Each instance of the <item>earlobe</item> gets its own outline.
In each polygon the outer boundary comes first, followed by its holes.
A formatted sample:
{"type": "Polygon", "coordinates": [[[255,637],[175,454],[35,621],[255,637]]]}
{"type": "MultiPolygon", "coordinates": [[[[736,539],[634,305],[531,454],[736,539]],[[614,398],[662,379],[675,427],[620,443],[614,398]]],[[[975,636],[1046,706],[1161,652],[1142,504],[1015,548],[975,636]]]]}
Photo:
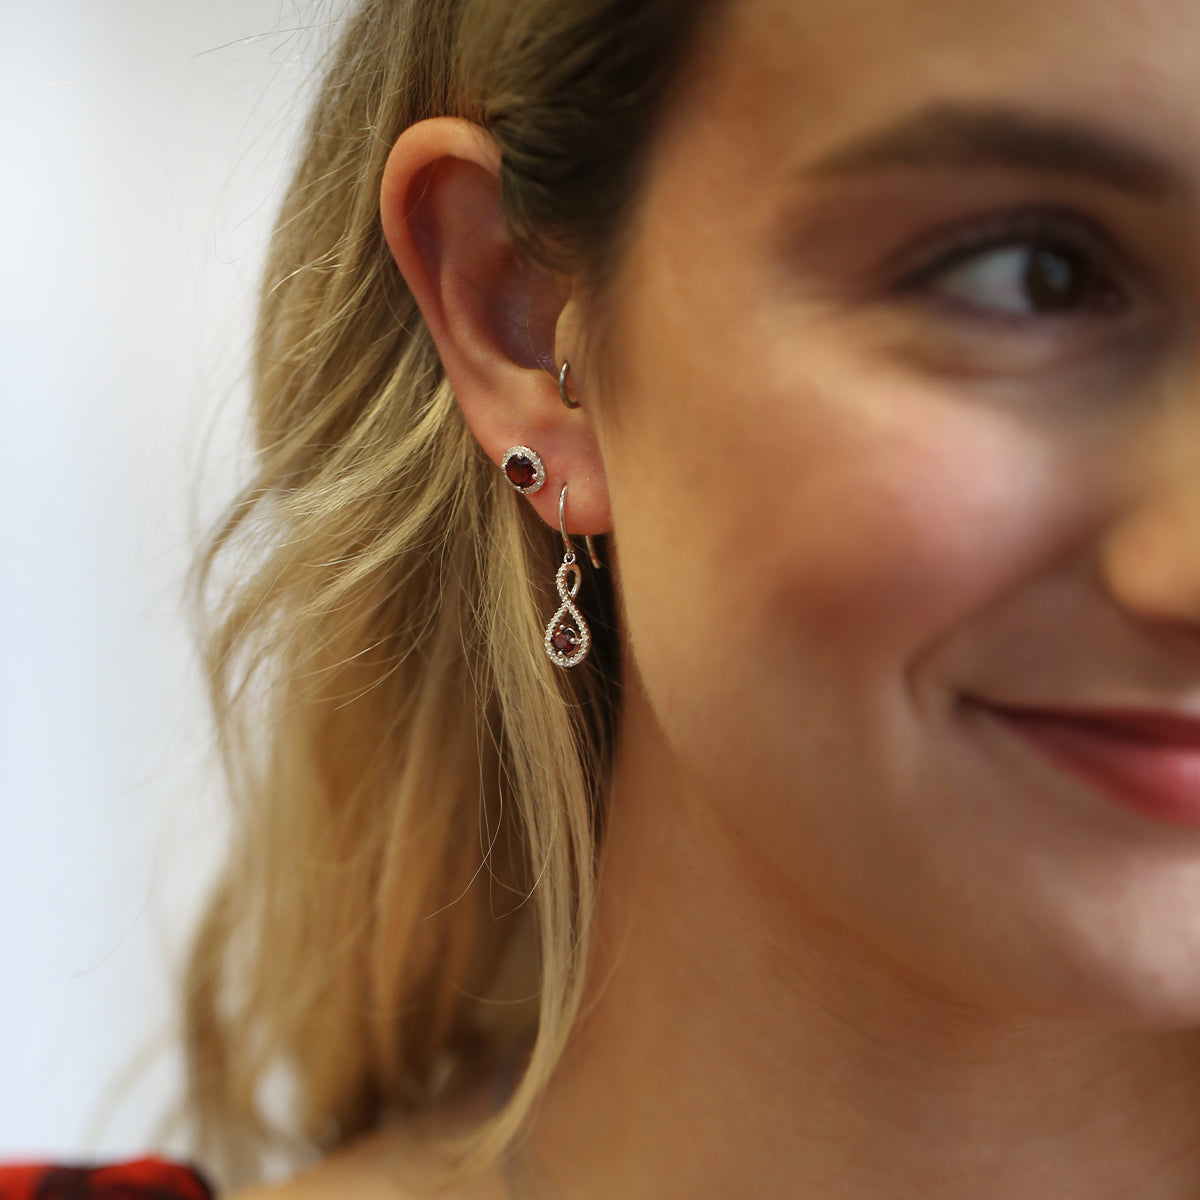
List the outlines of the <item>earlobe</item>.
{"type": "Polygon", "coordinates": [[[468,425],[498,471],[506,449],[515,445],[535,446],[546,464],[548,488],[528,498],[545,521],[557,528],[556,497],[563,481],[571,484],[571,525],[579,533],[604,532],[608,527],[608,499],[596,439],[585,412],[571,410],[560,400],[554,341],[569,291],[569,281],[520,254],[509,237],[500,202],[498,149],[483,129],[461,119],[436,118],[413,125],[400,136],[389,157],[381,188],[381,219],[388,246],[422,312],[468,425]]]}

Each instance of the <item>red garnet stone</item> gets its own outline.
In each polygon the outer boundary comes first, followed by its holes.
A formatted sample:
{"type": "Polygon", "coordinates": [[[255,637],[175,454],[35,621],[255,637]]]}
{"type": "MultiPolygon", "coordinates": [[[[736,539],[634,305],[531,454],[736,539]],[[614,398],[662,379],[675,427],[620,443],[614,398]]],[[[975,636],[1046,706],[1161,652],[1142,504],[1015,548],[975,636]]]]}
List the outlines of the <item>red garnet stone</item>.
{"type": "Polygon", "coordinates": [[[562,654],[569,655],[577,649],[580,642],[579,632],[572,627],[561,623],[555,629],[551,638],[551,644],[555,650],[562,654]]]}
{"type": "Polygon", "coordinates": [[[522,489],[530,487],[535,483],[537,473],[534,463],[527,457],[523,455],[514,455],[505,462],[504,471],[509,481],[516,487],[522,489]]]}

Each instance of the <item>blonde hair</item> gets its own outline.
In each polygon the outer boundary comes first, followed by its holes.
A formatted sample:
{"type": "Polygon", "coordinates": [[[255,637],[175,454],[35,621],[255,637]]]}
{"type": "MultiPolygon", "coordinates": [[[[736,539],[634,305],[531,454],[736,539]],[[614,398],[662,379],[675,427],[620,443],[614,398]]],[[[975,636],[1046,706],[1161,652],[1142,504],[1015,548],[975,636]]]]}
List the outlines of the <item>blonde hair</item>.
{"type": "Polygon", "coordinates": [[[619,688],[611,594],[586,597],[598,643],[586,665],[556,671],[541,649],[558,536],[539,522],[483,456],[461,419],[428,331],[383,242],[377,211],[378,184],[390,146],[403,128],[427,115],[456,114],[480,122],[501,146],[501,198],[514,239],[525,253],[576,270],[600,305],[659,106],[702,4],[690,0],[367,0],[349,18],[333,57],[269,251],[253,365],[257,472],[196,561],[194,594],[206,615],[205,660],[235,815],[232,851],[191,946],[184,985],[187,1109],[195,1155],[228,1184],[253,1181],[272,1146],[328,1151],[396,1116],[432,1110],[532,1037],[530,1064],[509,1100],[458,1149],[464,1170],[487,1165],[516,1133],[555,1066],[580,1005],[594,887],[593,870],[619,688]],[[282,1120],[266,1115],[263,1089],[282,1071],[293,1103],[282,1120]]]}

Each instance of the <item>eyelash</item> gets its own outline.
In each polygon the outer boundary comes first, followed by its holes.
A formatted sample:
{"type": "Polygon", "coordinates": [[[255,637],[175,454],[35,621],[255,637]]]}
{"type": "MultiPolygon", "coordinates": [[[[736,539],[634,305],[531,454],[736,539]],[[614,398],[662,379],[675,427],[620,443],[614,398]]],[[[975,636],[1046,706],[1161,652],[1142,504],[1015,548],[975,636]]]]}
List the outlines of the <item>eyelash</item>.
{"type": "Polygon", "coordinates": [[[933,300],[958,313],[1008,324],[1025,324],[1053,317],[1091,315],[1110,312],[1127,306],[1129,294],[1113,261],[1118,257],[1107,235],[1092,221],[1079,213],[1040,210],[1006,214],[972,224],[960,232],[942,233],[923,239],[895,270],[895,290],[904,295],[933,294],[933,300]],[[994,252],[1021,248],[1056,251],[1084,267],[1090,296],[1067,313],[1032,310],[1023,314],[951,297],[937,297],[934,284],[954,270],[994,252]],[[1103,285],[1102,303],[1096,303],[1096,283],[1103,285]]]}

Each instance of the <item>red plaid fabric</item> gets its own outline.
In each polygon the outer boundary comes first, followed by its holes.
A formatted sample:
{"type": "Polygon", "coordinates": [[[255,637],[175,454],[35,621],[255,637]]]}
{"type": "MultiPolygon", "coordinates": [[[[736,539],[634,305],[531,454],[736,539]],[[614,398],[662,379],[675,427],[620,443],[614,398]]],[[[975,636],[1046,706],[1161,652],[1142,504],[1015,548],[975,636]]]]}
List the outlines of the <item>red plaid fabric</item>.
{"type": "Polygon", "coordinates": [[[214,1193],[201,1174],[193,1168],[153,1156],[126,1162],[102,1165],[68,1165],[49,1163],[20,1163],[0,1164],[0,1200],[214,1200],[214,1193]]]}

